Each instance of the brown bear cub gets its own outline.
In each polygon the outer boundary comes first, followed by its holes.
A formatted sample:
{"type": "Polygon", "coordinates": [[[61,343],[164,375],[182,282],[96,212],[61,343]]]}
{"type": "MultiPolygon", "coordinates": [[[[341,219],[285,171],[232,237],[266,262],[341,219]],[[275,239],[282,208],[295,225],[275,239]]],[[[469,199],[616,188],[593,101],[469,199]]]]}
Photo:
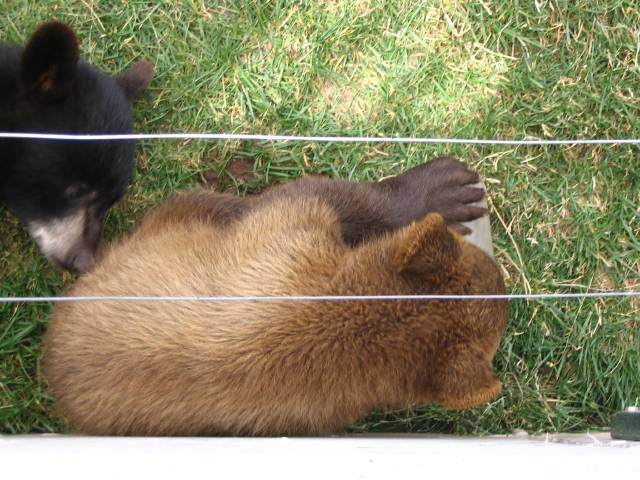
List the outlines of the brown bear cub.
{"type": "MultiPolygon", "coordinates": [[[[57,305],[45,339],[43,372],[60,414],[76,432],[110,435],[309,435],[339,432],[374,409],[412,403],[434,403],[454,409],[474,406],[495,398],[502,390],[491,364],[507,321],[507,306],[505,301],[485,300],[428,301],[271,301],[261,302],[71,302],[57,305]]],[[[485,195],[472,185],[478,176],[453,159],[439,159],[379,184],[361,184],[310,178],[277,187],[257,197],[244,199],[216,193],[187,193],[178,195],[150,214],[138,230],[109,251],[93,271],[79,279],[70,295],[214,296],[364,295],[385,294],[492,294],[505,292],[502,278],[492,258],[455,231],[469,232],[461,223],[482,216],[486,210],[472,205],[485,195]]]]}

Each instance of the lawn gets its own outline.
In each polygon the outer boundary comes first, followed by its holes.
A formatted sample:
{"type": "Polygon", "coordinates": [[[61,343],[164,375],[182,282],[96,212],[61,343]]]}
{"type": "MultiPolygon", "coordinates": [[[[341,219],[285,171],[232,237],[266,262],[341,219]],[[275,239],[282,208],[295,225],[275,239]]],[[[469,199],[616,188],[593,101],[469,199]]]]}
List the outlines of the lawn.
{"type": "MultiPolygon", "coordinates": [[[[327,135],[381,135],[504,138],[640,138],[640,5],[633,0],[517,1],[512,2],[383,0],[163,2],[33,1],[6,0],[0,3],[0,39],[23,43],[38,24],[53,17],[70,23],[79,35],[84,58],[113,73],[144,57],[156,64],[156,77],[135,110],[137,132],[209,131],[327,135]]],[[[309,173],[361,180],[375,180],[401,172],[439,154],[455,154],[479,170],[489,185],[497,258],[511,292],[583,291],[589,289],[640,289],[640,159],[634,146],[585,146],[549,147],[146,141],[137,146],[137,171],[127,197],[108,215],[106,237],[115,238],[131,229],[147,209],[177,190],[201,185],[242,194],[309,173]]],[[[498,433],[521,429],[532,431],[575,431],[607,426],[613,411],[640,402],[640,300],[512,301],[510,324],[495,362],[505,390],[502,397],[490,404],[460,413],[420,406],[370,417],[354,427],[356,431],[394,431],[498,433]]],[[[0,432],[62,431],[63,425],[49,414],[51,403],[39,379],[39,345],[52,305],[0,304],[0,432]]],[[[7,209],[0,207],[0,295],[39,296],[61,294],[74,278],[48,264],[7,209]]]]}

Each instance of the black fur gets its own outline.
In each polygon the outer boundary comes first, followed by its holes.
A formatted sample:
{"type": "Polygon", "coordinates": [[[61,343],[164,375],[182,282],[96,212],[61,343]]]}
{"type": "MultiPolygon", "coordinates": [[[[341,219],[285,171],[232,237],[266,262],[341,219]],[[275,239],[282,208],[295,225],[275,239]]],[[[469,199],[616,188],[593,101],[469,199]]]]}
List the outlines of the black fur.
{"type": "MultiPolygon", "coordinates": [[[[114,78],[79,60],[78,43],[75,35],[69,27],[57,22],[50,22],[39,27],[24,48],[0,43],[0,131],[24,132],[91,133],[131,133],[132,127],[131,100],[143,91],[152,77],[152,66],[146,62],[141,62],[114,78]]],[[[43,238],[36,238],[47,255],[64,267],[73,270],[85,270],[91,265],[97,248],[104,217],[108,209],[123,196],[127,188],[133,168],[133,142],[80,142],[0,139],[0,197],[13,211],[33,236],[37,237],[32,227],[83,212],[84,224],[81,233],[54,252],[49,252],[41,242],[43,238]]]]}

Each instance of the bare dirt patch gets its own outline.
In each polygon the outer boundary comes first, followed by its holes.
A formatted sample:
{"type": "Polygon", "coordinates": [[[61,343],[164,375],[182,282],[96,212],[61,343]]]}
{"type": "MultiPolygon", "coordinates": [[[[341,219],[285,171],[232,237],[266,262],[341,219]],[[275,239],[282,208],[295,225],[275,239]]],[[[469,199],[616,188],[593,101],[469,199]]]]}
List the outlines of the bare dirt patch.
{"type": "Polygon", "coordinates": [[[219,175],[214,169],[207,171],[202,174],[202,183],[204,187],[218,192],[227,193],[239,193],[241,186],[253,192],[261,190],[259,183],[262,177],[254,172],[254,160],[247,157],[239,157],[231,161],[226,169],[219,175]]]}

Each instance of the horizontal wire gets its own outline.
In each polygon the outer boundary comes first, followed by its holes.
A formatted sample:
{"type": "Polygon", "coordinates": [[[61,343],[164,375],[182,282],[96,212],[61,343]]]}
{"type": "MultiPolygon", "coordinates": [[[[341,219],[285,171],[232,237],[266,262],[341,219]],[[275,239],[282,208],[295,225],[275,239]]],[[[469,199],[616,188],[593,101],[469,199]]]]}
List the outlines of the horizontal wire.
{"type": "MultiPolygon", "coordinates": [[[[604,145],[623,144],[640,145],[640,139],[588,139],[532,140],[470,139],[448,138],[396,137],[350,136],[316,136],[253,134],[207,133],[163,133],[141,134],[70,134],[11,132],[0,132],[0,138],[47,140],[91,141],[140,140],[152,139],[205,140],[299,141],[318,142],[391,143],[414,143],[433,144],[437,143],[479,145],[531,145],[535,146],[554,145],[604,145]]],[[[430,300],[531,300],[640,297],[640,292],[630,291],[615,291],[609,292],[559,293],[473,295],[349,295],[345,296],[333,295],[293,296],[103,296],[41,297],[0,297],[0,303],[81,302],[111,301],[134,302],[155,302],[159,301],[180,302],[265,302],[288,301],[358,301],[381,300],[407,300],[411,301],[430,300]]]]}
{"type": "Polygon", "coordinates": [[[447,144],[488,145],[532,145],[536,146],[553,145],[604,145],[623,144],[640,145],[640,139],[563,139],[551,140],[531,139],[527,140],[491,139],[432,138],[414,137],[356,136],[310,136],[298,135],[215,133],[159,133],[137,134],[68,134],[48,133],[0,132],[0,138],[51,140],[86,141],[143,140],[151,139],[160,140],[167,140],[171,139],[180,140],[238,140],[271,141],[338,142],[369,143],[412,143],[433,144],[438,143],[447,144]]]}
{"type": "Polygon", "coordinates": [[[465,295],[443,294],[407,295],[303,295],[281,296],[81,296],[37,297],[0,297],[0,303],[81,302],[113,301],[120,302],[260,302],[303,301],[369,301],[374,300],[385,301],[406,300],[411,301],[456,300],[539,300],[562,299],[608,298],[621,297],[625,298],[640,297],[640,291],[608,291],[604,292],[562,293],[506,294],[477,294],[465,295]]]}

